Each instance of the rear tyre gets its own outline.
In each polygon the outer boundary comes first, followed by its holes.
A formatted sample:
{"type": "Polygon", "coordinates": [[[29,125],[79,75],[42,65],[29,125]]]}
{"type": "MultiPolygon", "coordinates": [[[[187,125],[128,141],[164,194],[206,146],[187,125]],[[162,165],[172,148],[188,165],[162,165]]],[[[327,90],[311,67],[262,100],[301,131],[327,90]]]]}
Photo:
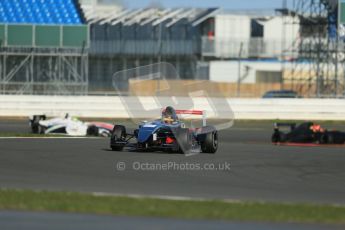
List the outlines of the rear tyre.
{"type": "Polygon", "coordinates": [[[89,126],[87,130],[87,135],[90,136],[99,136],[99,131],[98,127],[97,127],[93,125],[91,126],[89,126]]]}
{"type": "Polygon", "coordinates": [[[337,131],[326,132],[327,138],[327,144],[344,144],[345,142],[345,133],[344,133],[337,131]]]}
{"type": "Polygon", "coordinates": [[[37,134],[39,134],[39,124],[33,124],[32,123],[31,128],[32,133],[37,134]]]}
{"type": "Polygon", "coordinates": [[[320,135],[319,141],[319,144],[332,144],[330,143],[334,141],[333,140],[332,136],[331,136],[326,132],[327,133],[322,133],[324,134],[320,135]]]}
{"type": "Polygon", "coordinates": [[[46,116],[44,115],[34,115],[31,121],[31,129],[32,133],[37,134],[44,134],[45,128],[41,126],[40,127],[39,121],[42,120],[46,120],[46,116]]]}
{"type": "Polygon", "coordinates": [[[327,137],[327,143],[329,144],[333,144],[334,142],[334,138],[332,134],[328,134],[327,137]]]}
{"type": "Polygon", "coordinates": [[[45,134],[46,128],[46,127],[39,125],[38,126],[38,134],[45,134]]]}
{"type": "Polygon", "coordinates": [[[121,151],[124,147],[125,145],[122,143],[118,143],[120,142],[124,142],[126,137],[126,130],[124,126],[120,125],[115,125],[113,129],[112,135],[111,138],[111,149],[114,151],[121,151]]]}
{"type": "Polygon", "coordinates": [[[214,131],[206,133],[204,137],[205,138],[203,142],[201,142],[201,149],[203,153],[208,153],[215,154],[218,148],[218,134],[217,130],[214,130],[214,131]]]}

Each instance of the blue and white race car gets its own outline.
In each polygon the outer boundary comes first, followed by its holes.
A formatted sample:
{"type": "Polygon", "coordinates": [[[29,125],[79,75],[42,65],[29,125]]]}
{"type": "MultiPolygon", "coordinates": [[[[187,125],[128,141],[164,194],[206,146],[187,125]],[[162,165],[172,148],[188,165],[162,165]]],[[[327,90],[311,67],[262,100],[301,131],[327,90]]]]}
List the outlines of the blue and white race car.
{"type": "Polygon", "coordinates": [[[115,151],[120,151],[127,147],[133,150],[140,151],[153,151],[178,152],[186,154],[193,153],[215,153],[218,148],[218,131],[212,126],[206,126],[206,119],[204,111],[190,110],[176,110],[169,106],[163,109],[161,119],[150,122],[145,122],[139,125],[139,128],[134,130],[133,134],[126,133],[126,127],[121,125],[115,125],[111,136],[110,145],[111,149],[115,151]],[[199,128],[186,128],[185,124],[178,118],[177,114],[182,114],[203,115],[203,125],[199,128]]]}

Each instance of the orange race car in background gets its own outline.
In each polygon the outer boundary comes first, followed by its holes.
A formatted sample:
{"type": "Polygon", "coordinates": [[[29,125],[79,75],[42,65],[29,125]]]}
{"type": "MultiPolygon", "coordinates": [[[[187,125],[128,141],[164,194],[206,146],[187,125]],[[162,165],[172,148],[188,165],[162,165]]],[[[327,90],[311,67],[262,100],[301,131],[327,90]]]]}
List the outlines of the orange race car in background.
{"type": "Polygon", "coordinates": [[[320,125],[312,122],[305,122],[298,125],[295,123],[274,123],[274,131],[271,138],[272,143],[278,144],[279,143],[302,143],[325,144],[345,144],[345,132],[334,130],[328,130],[324,128],[320,125]],[[280,129],[283,127],[288,127],[291,129],[285,132],[280,129]]]}

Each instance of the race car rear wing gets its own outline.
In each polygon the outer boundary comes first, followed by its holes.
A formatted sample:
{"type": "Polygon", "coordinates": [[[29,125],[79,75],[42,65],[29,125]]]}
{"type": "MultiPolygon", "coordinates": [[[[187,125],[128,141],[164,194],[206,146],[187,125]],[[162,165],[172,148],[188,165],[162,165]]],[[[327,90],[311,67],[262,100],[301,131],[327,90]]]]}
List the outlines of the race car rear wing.
{"type": "Polygon", "coordinates": [[[291,130],[295,129],[296,125],[296,123],[274,123],[274,128],[275,130],[279,130],[280,127],[290,127],[290,131],[291,130]]]}
{"type": "Polygon", "coordinates": [[[204,110],[175,110],[176,114],[180,114],[193,115],[198,115],[202,116],[202,126],[206,126],[207,125],[206,118],[206,111],[204,110]]]}

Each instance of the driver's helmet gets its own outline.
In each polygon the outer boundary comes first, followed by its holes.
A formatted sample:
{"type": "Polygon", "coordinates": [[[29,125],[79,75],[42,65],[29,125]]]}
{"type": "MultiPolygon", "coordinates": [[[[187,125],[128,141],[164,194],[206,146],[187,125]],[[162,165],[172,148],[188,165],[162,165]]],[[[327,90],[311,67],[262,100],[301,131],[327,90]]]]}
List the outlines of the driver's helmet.
{"type": "Polygon", "coordinates": [[[162,120],[166,123],[172,123],[177,121],[178,119],[178,118],[175,111],[173,107],[169,106],[164,109],[163,108],[162,115],[162,120]]]}
{"type": "Polygon", "coordinates": [[[79,121],[79,118],[74,116],[73,118],[72,116],[72,120],[75,121],[79,121]]]}
{"type": "Polygon", "coordinates": [[[326,131],[321,127],[322,126],[318,124],[314,124],[310,126],[310,129],[315,133],[322,132],[326,131]]]}

